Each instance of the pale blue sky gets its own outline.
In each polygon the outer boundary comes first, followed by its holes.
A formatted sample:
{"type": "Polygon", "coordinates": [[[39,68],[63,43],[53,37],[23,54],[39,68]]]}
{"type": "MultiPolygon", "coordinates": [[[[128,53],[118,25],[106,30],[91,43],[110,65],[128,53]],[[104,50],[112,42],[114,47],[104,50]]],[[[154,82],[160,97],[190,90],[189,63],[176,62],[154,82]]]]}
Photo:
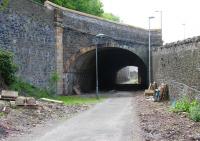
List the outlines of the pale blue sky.
{"type": "Polygon", "coordinates": [[[162,10],[163,12],[163,39],[165,43],[184,39],[184,28],[183,24],[185,24],[185,38],[196,36],[200,35],[200,0],[100,0],[102,1],[104,5],[104,9],[106,12],[110,12],[120,17],[123,22],[131,25],[148,29],[148,17],[151,16],[155,16],[155,20],[154,18],[151,23],[153,29],[154,28],[160,28],[160,17],[159,13],[153,12],[157,10],[162,10]]]}

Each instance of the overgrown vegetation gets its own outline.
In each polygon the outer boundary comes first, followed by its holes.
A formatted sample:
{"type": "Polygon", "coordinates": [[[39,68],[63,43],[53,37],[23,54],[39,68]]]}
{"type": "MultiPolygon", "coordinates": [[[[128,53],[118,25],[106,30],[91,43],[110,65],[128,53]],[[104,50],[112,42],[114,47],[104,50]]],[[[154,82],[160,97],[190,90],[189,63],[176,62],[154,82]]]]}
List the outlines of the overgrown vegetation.
{"type": "Polygon", "coordinates": [[[2,0],[4,1],[1,0],[0,3],[0,12],[4,10],[8,5],[9,4],[9,0],[2,0]]]}
{"type": "MultiPolygon", "coordinates": [[[[57,88],[53,89],[54,88],[49,89],[49,88],[45,90],[46,89],[41,89],[23,81],[19,79],[18,79],[8,87],[12,90],[18,91],[20,94],[21,95],[25,96],[29,96],[37,98],[37,99],[42,98],[46,98],[58,100],[65,102],[63,103],[67,105],[85,104],[90,104],[97,103],[103,100],[101,99],[103,98],[97,99],[93,97],[89,97],[73,96],[57,96],[55,95],[56,89],[57,88]]],[[[58,74],[54,73],[52,75],[53,82],[57,81],[58,79],[57,75],[58,74]]]]}
{"type": "Polygon", "coordinates": [[[51,97],[50,93],[47,90],[38,88],[30,84],[25,82],[20,79],[16,79],[9,87],[10,90],[14,90],[19,92],[22,95],[27,96],[31,96],[37,98],[48,97],[46,98],[51,97]]]}
{"type": "Polygon", "coordinates": [[[0,74],[3,80],[6,85],[11,85],[15,80],[15,73],[17,70],[17,68],[13,60],[13,54],[11,52],[5,51],[1,49],[0,50],[0,74]]]}
{"type": "Polygon", "coordinates": [[[60,79],[58,73],[57,72],[53,72],[51,75],[50,79],[49,84],[48,90],[47,90],[51,96],[55,95],[56,91],[56,87],[59,80],[60,79]]]}
{"type": "Polygon", "coordinates": [[[200,104],[190,107],[190,112],[189,110],[190,114],[190,118],[194,121],[199,122],[200,120],[200,104]]]}
{"type": "Polygon", "coordinates": [[[188,99],[190,98],[186,97],[183,97],[182,99],[178,100],[175,104],[175,106],[171,108],[171,111],[179,113],[180,112],[184,112],[188,113],[189,117],[194,121],[199,122],[200,120],[200,102],[196,100],[192,100],[192,101],[188,99]]]}
{"type": "Polygon", "coordinates": [[[0,117],[4,116],[6,114],[4,112],[0,112],[0,117]]]}
{"type": "Polygon", "coordinates": [[[27,83],[18,78],[17,78],[15,74],[17,70],[17,66],[14,62],[14,56],[11,52],[0,49],[0,75],[3,82],[10,90],[14,90],[19,92],[21,94],[27,96],[33,96],[38,98],[43,97],[48,97],[49,95],[47,91],[46,90],[42,90],[33,86],[33,85],[27,83]]]}
{"type": "MultiPolygon", "coordinates": [[[[79,11],[90,14],[97,16],[102,17],[106,19],[118,22],[120,22],[120,21],[119,17],[116,16],[111,13],[105,13],[103,9],[103,5],[101,1],[99,0],[48,0],[58,5],[71,9],[79,11]]],[[[44,0],[33,0],[42,4],[46,1],[44,0]]]]}
{"type": "Polygon", "coordinates": [[[119,17],[114,15],[111,13],[103,13],[102,16],[104,18],[112,21],[119,22],[120,22],[120,18],[119,17]]]}

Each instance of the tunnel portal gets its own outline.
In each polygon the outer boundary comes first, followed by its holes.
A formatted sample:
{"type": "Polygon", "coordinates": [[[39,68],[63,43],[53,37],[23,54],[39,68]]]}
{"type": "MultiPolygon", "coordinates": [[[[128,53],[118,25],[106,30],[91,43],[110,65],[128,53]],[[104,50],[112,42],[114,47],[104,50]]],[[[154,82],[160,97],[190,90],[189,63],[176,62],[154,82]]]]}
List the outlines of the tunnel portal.
{"type": "MultiPolygon", "coordinates": [[[[128,50],[119,48],[111,47],[106,47],[104,48],[99,48],[98,51],[98,69],[99,87],[100,91],[119,90],[135,90],[144,88],[147,84],[147,68],[144,63],[137,55],[132,52],[128,50]],[[138,67],[138,84],[117,84],[117,72],[121,70],[123,68],[128,66],[134,66],[138,67]]],[[[95,49],[92,50],[87,52],[79,56],[70,67],[70,71],[65,73],[70,75],[73,80],[68,82],[72,82],[70,90],[71,88],[72,92],[74,86],[78,87],[81,91],[81,92],[86,93],[95,91],[96,87],[96,60],[95,49]]]]}

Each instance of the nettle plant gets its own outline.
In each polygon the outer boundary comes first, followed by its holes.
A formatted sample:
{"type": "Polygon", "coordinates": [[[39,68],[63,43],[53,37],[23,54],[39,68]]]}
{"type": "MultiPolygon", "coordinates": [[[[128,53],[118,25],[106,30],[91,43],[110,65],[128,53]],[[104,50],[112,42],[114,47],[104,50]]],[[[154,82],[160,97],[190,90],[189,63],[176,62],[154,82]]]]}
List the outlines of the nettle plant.
{"type": "Polygon", "coordinates": [[[0,74],[3,79],[3,80],[6,85],[11,85],[15,80],[15,74],[17,70],[17,67],[13,60],[13,54],[10,52],[0,49],[0,74]]]}

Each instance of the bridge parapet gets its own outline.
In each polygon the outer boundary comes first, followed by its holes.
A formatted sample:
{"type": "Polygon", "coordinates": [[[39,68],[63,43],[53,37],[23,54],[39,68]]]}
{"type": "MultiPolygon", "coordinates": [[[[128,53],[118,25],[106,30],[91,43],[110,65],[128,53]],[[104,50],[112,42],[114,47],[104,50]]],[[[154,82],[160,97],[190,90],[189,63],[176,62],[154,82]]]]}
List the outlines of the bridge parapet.
{"type": "MultiPolygon", "coordinates": [[[[102,33],[117,40],[121,40],[125,41],[142,43],[144,44],[148,44],[148,30],[124,24],[118,23],[112,21],[106,20],[102,18],[91,15],[76,11],[61,7],[51,2],[47,1],[46,0],[45,5],[47,8],[52,10],[57,9],[61,10],[63,13],[63,24],[65,28],[69,28],[83,33],[89,34],[94,36],[100,33],[102,33]]],[[[152,44],[155,44],[155,46],[162,45],[161,35],[161,31],[159,30],[152,30],[152,34],[151,36],[152,40],[152,44]]]]}

